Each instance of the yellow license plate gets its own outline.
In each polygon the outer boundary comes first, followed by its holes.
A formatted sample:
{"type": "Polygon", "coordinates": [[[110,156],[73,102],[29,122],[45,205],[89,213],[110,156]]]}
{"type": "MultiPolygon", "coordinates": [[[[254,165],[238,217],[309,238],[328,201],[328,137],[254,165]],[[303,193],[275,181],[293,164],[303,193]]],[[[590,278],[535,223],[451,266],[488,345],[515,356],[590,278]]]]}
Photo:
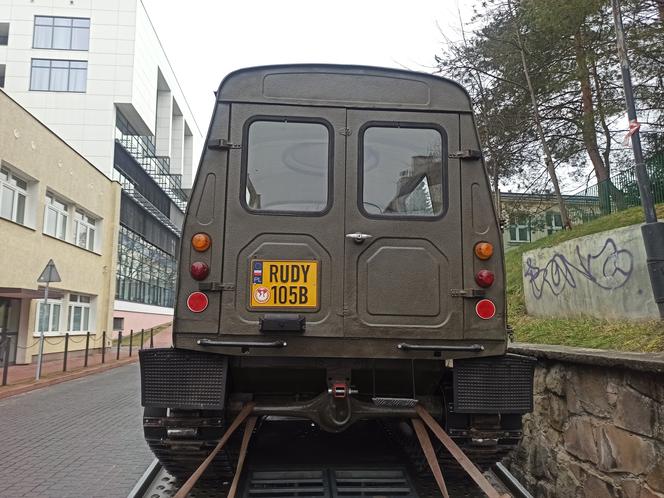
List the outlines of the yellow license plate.
{"type": "Polygon", "coordinates": [[[250,304],[252,308],[316,308],[318,304],[318,261],[300,260],[285,261],[279,260],[252,260],[250,271],[251,293],[250,304]]]}

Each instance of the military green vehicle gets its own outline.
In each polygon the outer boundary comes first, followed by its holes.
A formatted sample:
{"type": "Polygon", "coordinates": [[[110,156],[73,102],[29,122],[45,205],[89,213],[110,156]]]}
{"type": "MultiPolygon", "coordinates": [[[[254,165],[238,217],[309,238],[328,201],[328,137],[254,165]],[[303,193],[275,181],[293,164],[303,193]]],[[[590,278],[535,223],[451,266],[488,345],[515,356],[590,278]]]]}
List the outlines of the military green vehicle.
{"type": "MultiPolygon", "coordinates": [[[[187,477],[218,442],[229,419],[247,399],[256,403],[255,413],[309,419],[319,431],[340,432],[359,419],[378,419],[414,458],[419,459],[413,433],[403,421],[417,402],[427,409],[466,452],[480,464],[492,463],[515,445],[521,435],[521,414],[532,410],[532,359],[505,353],[508,339],[502,241],[468,95],[460,85],[440,77],[393,69],[329,65],[286,65],[243,69],[228,75],[216,93],[216,105],[184,223],[172,348],[141,351],[142,396],[146,440],[165,468],[178,477],[187,477]]],[[[217,476],[233,472],[231,448],[214,463],[217,476]]]]}

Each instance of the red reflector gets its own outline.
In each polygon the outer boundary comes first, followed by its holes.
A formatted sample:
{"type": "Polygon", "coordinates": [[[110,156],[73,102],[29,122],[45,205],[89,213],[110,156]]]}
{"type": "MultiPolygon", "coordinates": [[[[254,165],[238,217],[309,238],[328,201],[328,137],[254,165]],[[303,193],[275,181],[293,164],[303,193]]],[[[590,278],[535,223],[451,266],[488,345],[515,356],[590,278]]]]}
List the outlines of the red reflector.
{"type": "Polygon", "coordinates": [[[210,269],[206,263],[200,262],[193,262],[190,268],[190,272],[193,278],[197,280],[202,280],[206,278],[209,274],[210,269]]]}
{"type": "Polygon", "coordinates": [[[491,300],[485,299],[479,301],[476,305],[476,312],[479,317],[486,320],[493,318],[495,316],[496,310],[495,304],[491,300]]]}
{"type": "Polygon", "coordinates": [[[489,270],[483,269],[478,272],[475,277],[476,282],[480,287],[487,288],[491,286],[494,282],[495,276],[493,272],[489,270]]]}
{"type": "Polygon", "coordinates": [[[189,295],[187,302],[187,306],[190,311],[197,313],[204,311],[207,307],[209,302],[207,295],[201,292],[194,292],[189,295]]]}

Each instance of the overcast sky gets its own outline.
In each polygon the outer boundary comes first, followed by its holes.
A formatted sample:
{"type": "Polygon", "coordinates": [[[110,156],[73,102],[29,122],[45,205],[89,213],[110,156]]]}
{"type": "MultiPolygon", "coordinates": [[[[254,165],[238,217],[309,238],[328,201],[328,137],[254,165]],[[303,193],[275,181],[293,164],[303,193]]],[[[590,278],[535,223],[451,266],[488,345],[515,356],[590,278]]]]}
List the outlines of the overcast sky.
{"type": "Polygon", "coordinates": [[[438,26],[454,38],[454,27],[458,25],[458,6],[466,20],[471,16],[473,0],[412,0],[408,1],[378,0],[247,0],[243,1],[215,0],[191,0],[184,2],[157,0],[143,0],[164,48],[175,71],[202,133],[206,133],[214,103],[213,93],[225,75],[236,69],[257,65],[291,63],[344,63],[406,68],[431,72],[435,54],[440,52],[444,39],[438,26]]]}

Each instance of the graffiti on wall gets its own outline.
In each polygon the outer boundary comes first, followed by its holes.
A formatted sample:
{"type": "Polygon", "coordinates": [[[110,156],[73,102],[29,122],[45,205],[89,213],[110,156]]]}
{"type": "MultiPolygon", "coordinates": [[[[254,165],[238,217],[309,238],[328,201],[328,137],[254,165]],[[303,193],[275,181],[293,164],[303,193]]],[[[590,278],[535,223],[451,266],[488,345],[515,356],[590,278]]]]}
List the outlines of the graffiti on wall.
{"type": "Polygon", "coordinates": [[[620,288],[626,284],[632,275],[634,267],[634,257],[628,249],[619,249],[615,241],[611,238],[607,238],[601,250],[596,254],[591,253],[583,254],[579,245],[577,245],[573,255],[569,259],[565,254],[557,253],[543,266],[539,266],[530,256],[525,263],[525,271],[524,275],[529,283],[532,294],[536,299],[541,299],[548,288],[555,297],[559,295],[567,288],[576,289],[579,279],[583,279],[603,290],[612,290],[620,288]]]}

